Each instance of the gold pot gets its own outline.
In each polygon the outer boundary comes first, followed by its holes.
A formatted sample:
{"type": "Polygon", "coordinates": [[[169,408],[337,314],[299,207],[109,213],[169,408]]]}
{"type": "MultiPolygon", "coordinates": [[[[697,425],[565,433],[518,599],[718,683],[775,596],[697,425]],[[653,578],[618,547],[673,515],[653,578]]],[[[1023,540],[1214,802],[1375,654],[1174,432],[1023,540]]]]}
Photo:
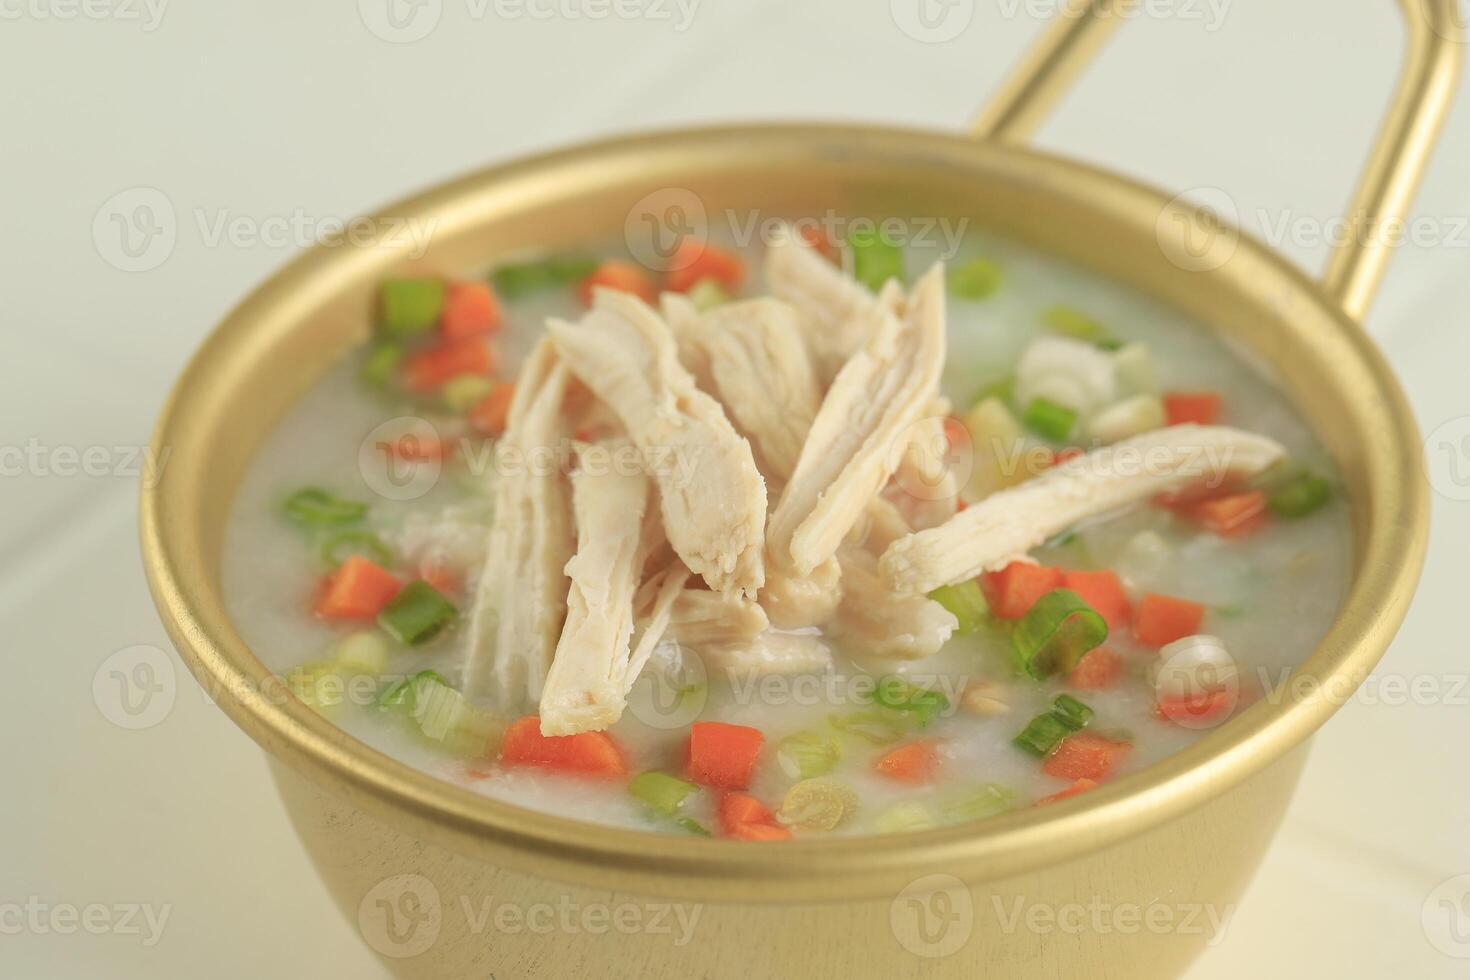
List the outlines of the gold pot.
{"type": "Polygon", "coordinates": [[[312,249],[256,291],[210,336],[179,382],[157,428],[153,450],[173,452],[162,479],[142,493],[142,542],[151,589],[174,643],[222,707],[267,750],[289,815],[340,907],[400,977],[1128,977],[1174,977],[1217,934],[1278,827],[1305,758],[1307,740],[1373,668],[1399,625],[1419,576],[1427,535],[1427,502],[1415,425],[1396,381],[1358,323],[1389,253],[1370,231],[1403,214],[1452,92],[1459,62],[1452,0],[1404,0],[1411,44],[1397,95],[1351,212],[1356,241],[1339,249],[1319,284],[1259,243],[1158,189],[1018,145],[1119,15],[1107,1],[1068,11],[977,125],[975,136],[874,126],[772,125],[704,129],[612,140],[492,168],[385,209],[383,216],[435,222],[428,254],[412,257],[402,236],[312,249]],[[964,218],[1095,270],[1177,306],[1269,364],[1334,456],[1349,487],[1356,541],[1352,591],[1332,629],[1284,688],[1172,758],[1071,801],[971,825],[882,837],[763,845],[638,833],[529,812],[438,781],[367,748],[288,695],[237,634],[221,603],[222,532],[235,489],[256,448],[289,406],[338,357],[367,337],[375,283],[385,275],[419,268],[454,275],[529,246],[556,248],[617,236],[648,194],[677,187],[712,214],[799,215],[826,212],[964,218]]]}

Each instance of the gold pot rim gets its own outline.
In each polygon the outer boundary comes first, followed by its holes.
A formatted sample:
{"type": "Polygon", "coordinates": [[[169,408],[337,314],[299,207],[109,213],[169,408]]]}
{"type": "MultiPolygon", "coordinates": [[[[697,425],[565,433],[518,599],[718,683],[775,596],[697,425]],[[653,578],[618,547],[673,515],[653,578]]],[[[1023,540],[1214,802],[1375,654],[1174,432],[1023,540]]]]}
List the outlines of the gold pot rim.
{"type": "MultiPolygon", "coordinates": [[[[626,891],[714,900],[789,902],[888,896],[926,874],[949,874],[970,882],[1028,872],[1136,835],[1229,790],[1309,737],[1374,668],[1404,616],[1422,565],[1428,528],[1427,485],[1418,461],[1419,437],[1407,401],[1383,358],[1357,323],[1286,259],[1243,233],[1230,263],[1199,274],[1203,290],[1252,291],[1299,313],[1303,340],[1353,379],[1372,402],[1350,421],[1365,450],[1353,589],[1329,633],[1295,674],[1289,697],[1261,701],[1179,753],[1081,797],[976,823],[900,835],[759,845],[618,829],[532,811],[473,793],[380,754],[281,692],[273,675],[250,651],[226,615],[204,528],[225,518],[230,499],[201,501],[211,438],[232,385],[233,364],[267,333],[284,336],[302,313],[348,278],[402,263],[392,248],[311,248],[261,285],[217,326],[181,376],[158,421],[152,449],[173,454],[162,478],[141,491],[141,538],[147,578],[166,627],[189,667],[229,715],[268,752],[371,814],[454,851],[531,873],[626,891]]],[[[898,127],[784,123],[710,127],[617,137],[491,167],[382,209],[382,215],[441,215],[450,229],[487,220],[527,196],[592,191],[613,177],[680,163],[717,169],[735,158],[750,167],[874,165],[892,173],[1004,178],[1039,195],[1057,196],[1119,231],[1157,233],[1158,216],[1183,206],[1167,193],[1089,165],[1029,148],[971,141],[961,134],[898,127]]]]}

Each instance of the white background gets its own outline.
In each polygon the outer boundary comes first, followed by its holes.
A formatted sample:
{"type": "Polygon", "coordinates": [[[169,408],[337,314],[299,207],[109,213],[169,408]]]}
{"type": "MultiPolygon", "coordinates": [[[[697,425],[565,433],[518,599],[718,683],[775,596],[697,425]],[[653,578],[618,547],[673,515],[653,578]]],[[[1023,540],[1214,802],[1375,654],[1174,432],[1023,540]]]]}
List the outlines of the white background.
{"type": "MultiPolygon", "coordinates": [[[[842,118],[959,127],[1040,27],[1038,0],[954,0],[953,40],[929,44],[903,33],[887,0],[699,0],[685,30],[673,0],[658,0],[673,19],[593,19],[573,13],[475,16],[479,0],[443,0],[437,27],[416,43],[391,43],[368,30],[386,0],[172,0],[156,20],[140,0],[0,0],[0,220],[5,230],[0,250],[0,447],[42,446],[41,464],[7,462],[0,513],[0,724],[6,747],[0,795],[0,902],[170,906],[162,941],[147,949],[138,935],[0,934],[0,973],[7,977],[378,977],[382,973],[330,905],[285,822],[257,748],[205,701],[180,666],[174,708],[156,726],[132,732],[110,723],[94,702],[93,677],[113,652],[139,644],[168,648],[144,587],[135,541],[136,480],[126,474],[68,476],[57,447],[105,447],[111,469],[127,470],[127,447],[141,446],[174,375],[217,318],[299,245],[212,241],[208,232],[222,216],[253,228],[273,217],[342,218],[488,162],[609,132],[698,121],[771,118],[842,118]],[[179,218],[173,250],[151,271],[125,272],[110,263],[106,201],[136,186],[161,190],[179,218]]],[[[1405,382],[1426,433],[1448,423],[1455,442],[1435,442],[1435,532],[1423,589],[1380,672],[1430,684],[1429,704],[1358,698],[1322,734],[1292,813],[1226,939],[1192,971],[1191,980],[1248,976],[1465,977],[1470,963],[1438,952],[1420,918],[1434,887],[1470,870],[1465,552],[1470,516],[1470,424],[1463,365],[1470,363],[1470,184],[1470,92],[1464,92],[1415,208],[1439,243],[1401,249],[1368,324],[1405,382]]],[[[1391,2],[1153,0],[1153,14],[1127,26],[1040,137],[1047,147],[1097,160],[1173,189],[1223,187],[1250,229],[1272,236],[1284,221],[1303,230],[1276,244],[1314,269],[1326,253],[1311,233],[1343,205],[1389,89],[1403,33],[1391,2]]]]}

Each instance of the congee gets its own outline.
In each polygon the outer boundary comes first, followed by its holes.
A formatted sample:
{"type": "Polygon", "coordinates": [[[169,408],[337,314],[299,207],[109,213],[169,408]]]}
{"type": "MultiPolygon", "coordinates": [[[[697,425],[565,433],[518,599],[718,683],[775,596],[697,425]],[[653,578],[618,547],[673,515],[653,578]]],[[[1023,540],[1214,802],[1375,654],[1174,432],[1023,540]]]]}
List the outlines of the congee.
{"type": "Polygon", "coordinates": [[[1005,241],[972,234],[944,253],[829,217],[783,223],[746,244],[686,238],[654,271],[614,249],[521,257],[471,278],[396,278],[380,283],[369,342],[334,368],[296,405],[256,458],[233,505],[223,569],[231,613],[246,640],[296,695],[362,741],[454,783],[526,808],[619,826],[756,841],[905,831],[970,821],[1071,796],[1154,763],[1264,697],[1326,632],[1346,591],[1352,540],[1332,461],[1265,371],[1209,331],[1127,289],[1005,241]]]}

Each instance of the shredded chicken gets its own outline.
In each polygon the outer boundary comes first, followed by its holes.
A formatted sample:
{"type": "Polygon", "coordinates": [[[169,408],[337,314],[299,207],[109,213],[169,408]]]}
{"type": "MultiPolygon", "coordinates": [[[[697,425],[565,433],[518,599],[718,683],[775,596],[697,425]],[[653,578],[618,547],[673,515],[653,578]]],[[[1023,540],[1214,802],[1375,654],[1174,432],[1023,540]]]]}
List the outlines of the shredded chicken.
{"type": "Polygon", "coordinates": [[[773,238],[766,251],[765,277],[774,295],[791,303],[806,314],[811,330],[808,341],[820,377],[824,382],[835,376],[852,355],[861,349],[886,316],[897,314],[902,303],[902,287],[891,280],[876,297],[858,282],[846,275],[788,226],[783,226],[773,238]]]}
{"type": "Polygon", "coordinates": [[[838,616],[834,623],[834,630],[854,652],[864,656],[885,659],[920,659],[937,653],[958,626],[957,618],[937,602],[922,594],[895,592],[880,574],[877,557],[866,549],[848,544],[839,551],[844,589],[838,616]]]}
{"type": "Polygon", "coordinates": [[[570,580],[566,619],[540,701],[541,732],[546,735],[564,735],[606,728],[622,716],[634,677],[628,675],[631,637],[634,631],[634,598],[640,582],[647,542],[645,516],[649,506],[650,487],[647,475],[606,470],[590,471],[585,464],[571,477],[578,549],[564,569],[570,580]]]}
{"type": "Polygon", "coordinates": [[[893,479],[884,490],[884,494],[896,504],[908,523],[915,529],[924,529],[942,524],[956,513],[960,497],[960,488],[950,463],[951,451],[944,421],[952,409],[949,400],[943,397],[934,399],[925,411],[925,417],[911,427],[908,444],[904,451],[893,479]]]}
{"type": "Polygon", "coordinates": [[[794,631],[769,630],[743,642],[709,645],[698,650],[709,671],[722,673],[732,685],[739,685],[742,681],[769,675],[821,673],[831,669],[833,662],[830,647],[816,631],[794,631]]]}
{"type": "Polygon", "coordinates": [[[762,606],[749,599],[698,589],[684,589],[673,604],[668,631],[669,637],[682,644],[698,647],[708,644],[750,640],[768,628],[770,622],[762,606]]]}
{"type": "Polygon", "coordinates": [[[593,309],[577,324],[552,319],[547,326],[562,358],[583,383],[612,408],[635,443],[654,463],[665,533],[682,561],[716,591],[755,595],[765,580],[762,551],[767,491],[748,442],[737,433],[718,402],[697,387],[691,374],[679,363],[674,336],[660,315],[632,295],[599,289],[593,309]]]}
{"type": "Polygon", "coordinates": [[[508,414],[507,430],[496,454],[503,460],[521,459],[520,466],[506,465],[494,488],[495,507],[483,568],[469,622],[464,686],[466,695],[489,702],[506,712],[515,712],[539,701],[565,617],[568,582],[564,569],[574,550],[569,485],[559,466],[537,468],[528,462],[537,452],[552,449],[566,437],[562,405],[571,375],[548,341],[543,340],[528,358],[508,414]]]}
{"type": "Polygon", "coordinates": [[[827,560],[805,575],[788,573],[778,568],[769,568],[766,587],[761,592],[760,601],[773,624],[782,629],[793,629],[822,625],[832,617],[841,599],[841,568],[835,558],[827,560]]]}
{"type": "Polygon", "coordinates": [[[795,307],[778,299],[762,298],[724,305],[702,315],[689,316],[687,298],[665,296],[665,311],[672,311],[670,322],[678,322],[680,357],[704,387],[721,401],[738,431],[749,439],[763,475],[779,483],[789,480],[822,399],[803,333],[802,316],[795,307]]]}
{"type": "Polygon", "coordinates": [[[944,267],[936,265],[918,284],[903,321],[886,313],[879,328],[839,372],[817,415],[795,471],[772,515],[768,532],[768,549],[773,563],[803,576],[831,557],[895,470],[910,430],[936,395],[945,353],[944,267]]]}
{"type": "Polygon", "coordinates": [[[1283,458],[1284,449],[1272,439],[1232,428],[1179,425],[1150,432],[1077,457],[1021,485],[995,493],[936,528],[920,531],[891,544],[881,559],[882,572],[890,587],[901,592],[924,593],[1004,566],[1059,533],[1090,517],[1100,516],[1160,493],[1234,473],[1250,476],[1283,458]]]}

